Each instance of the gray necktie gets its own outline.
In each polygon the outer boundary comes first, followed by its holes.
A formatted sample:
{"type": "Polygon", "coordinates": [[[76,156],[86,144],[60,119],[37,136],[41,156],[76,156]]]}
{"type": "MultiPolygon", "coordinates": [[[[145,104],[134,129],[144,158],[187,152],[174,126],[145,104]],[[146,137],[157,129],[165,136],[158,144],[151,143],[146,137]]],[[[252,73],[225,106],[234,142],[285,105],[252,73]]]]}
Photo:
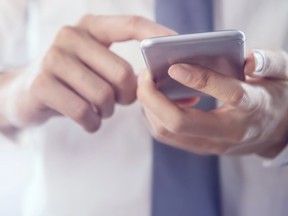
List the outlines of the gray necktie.
{"type": "MultiPolygon", "coordinates": [[[[218,173],[218,159],[214,156],[201,156],[197,155],[173,148],[154,140],[153,153],[153,171],[152,216],[220,216],[220,203],[218,173]]],[[[212,0],[156,0],[156,18],[158,22],[172,28],[181,34],[207,31],[211,31],[213,27],[212,14],[213,9],[212,0]]],[[[207,111],[215,108],[215,100],[211,98],[205,98],[196,106],[207,111]]]]}

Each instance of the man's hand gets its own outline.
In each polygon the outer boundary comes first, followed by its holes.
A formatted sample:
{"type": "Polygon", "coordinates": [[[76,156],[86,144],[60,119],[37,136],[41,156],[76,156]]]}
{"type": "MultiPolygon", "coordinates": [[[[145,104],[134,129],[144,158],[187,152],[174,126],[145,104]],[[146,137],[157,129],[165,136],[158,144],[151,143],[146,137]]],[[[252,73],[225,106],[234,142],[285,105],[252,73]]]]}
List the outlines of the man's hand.
{"type": "Polygon", "coordinates": [[[156,88],[148,72],[142,75],[138,90],[138,97],[143,106],[145,114],[151,127],[151,131],[157,139],[175,147],[202,154],[240,154],[255,153],[269,157],[274,156],[288,143],[288,54],[282,51],[256,51],[248,56],[245,67],[245,72],[247,76],[246,81],[244,82],[231,78],[196,65],[179,64],[171,66],[169,70],[170,77],[187,86],[212,96],[221,101],[224,105],[210,112],[206,112],[190,107],[191,108],[184,107],[170,101],[161,93],[156,88]]]}
{"type": "Polygon", "coordinates": [[[78,25],[63,27],[58,33],[52,45],[42,60],[38,64],[13,73],[8,73],[0,77],[0,98],[3,105],[0,109],[0,129],[10,128],[8,127],[20,128],[32,124],[38,124],[46,121],[51,117],[59,114],[69,117],[88,131],[92,132],[98,130],[102,118],[108,117],[112,115],[115,103],[124,104],[132,103],[136,97],[136,77],[129,63],[109,50],[109,46],[114,42],[133,40],[141,40],[148,37],[173,34],[173,31],[159,25],[141,17],[131,16],[99,16],[87,15],[81,19],[78,25]]]}

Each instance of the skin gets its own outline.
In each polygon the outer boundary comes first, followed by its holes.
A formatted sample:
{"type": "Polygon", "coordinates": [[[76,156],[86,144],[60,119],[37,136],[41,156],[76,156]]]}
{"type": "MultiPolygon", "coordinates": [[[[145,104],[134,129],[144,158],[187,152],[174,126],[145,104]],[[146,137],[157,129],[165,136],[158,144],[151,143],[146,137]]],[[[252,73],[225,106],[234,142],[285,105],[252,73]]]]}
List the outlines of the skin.
{"type": "Polygon", "coordinates": [[[37,62],[26,67],[18,69],[9,73],[2,73],[0,76],[0,98],[2,106],[0,106],[0,130],[4,133],[15,133],[28,126],[41,124],[53,117],[61,115],[70,118],[89,132],[93,132],[98,130],[101,123],[101,119],[109,117],[113,114],[114,107],[116,103],[125,105],[133,102],[136,98],[137,79],[129,63],[109,50],[109,47],[112,43],[130,40],[141,40],[148,37],[175,34],[173,31],[141,17],[133,16],[101,16],[85,15],[76,26],[66,26],[60,29],[48,51],[43,58],[37,62]]]}
{"type": "MultiPolygon", "coordinates": [[[[285,147],[288,142],[288,104],[287,100],[288,96],[288,58],[287,54],[281,51],[265,51],[266,63],[262,73],[254,73],[256,64],[254,56],[251,52],[248,56],[245,66],[246,81],[244,82],[216,73],[210,69],[201,67],[197,65],[178,64],[171,66],[168,72],[170,77],[183,84],[214,97],[223,103],[224,105],[209,112],[205,112],[176,102],[170,101],[160,92],[156,88],[151,78],[149,71],[145,71],[139,79],[139,86],[137,92],[138,98],[142,104],[144,112],[150,127],[151,132],[155,138],[174,147],[200,154],[235,155],[239,155],[255,153],[267,157],[274,157],[285,147]]],[[[189,100],[191,101],[197,103],[197,98],[189,100]]]]}
{"type": "MultiPolygon", "coordinates": [[[[0,108],[0,132],[8,134],[14,134],[29,126],[42,124],[51,118],[57,116],[65,116],[71,119],[88,131],[93,132],[98,130],[102,119],[109,117],[113,114],[115,104],[130,104],[136,99],[136,78],[129,63],[109,50],[109,46],[114,42],[118,42],[130,40],[141,40],[148,37],[176,34],[173,31],[140,17],[130,16],[101,16],[85,15],[76,26],[67,26],[60,29],[47,53],[39,61],[24,68],[20,68],[9,73],[0,73],[0,99],[3,104],[0,108]]],[[[186,65],[182,64],[174,65],[169,69],[169,75],[176,80],[183,84],[212,96],[223,102],[225,105],[210,112],[198,110],[190,107],[200,99],[196,98],[174,102],[170,101],[156,89],[148,72],[140,78],[137,94],[139,99],[142,104],[152,132],[156,138],[175,147],[202,154],[240,154],[255,153],[270,157],[276,155],[288,142],[287,133],[288,124],[287,83],[288,78],[287,54],[279,51],[269,52],[267,69],[265,73],[255,76],[254,71],[255,63],[253,55],[249,55],[245,66],[246,82],[241,82],[232,78],[217,74],[211,70],[194,65],[186,65]]]]}

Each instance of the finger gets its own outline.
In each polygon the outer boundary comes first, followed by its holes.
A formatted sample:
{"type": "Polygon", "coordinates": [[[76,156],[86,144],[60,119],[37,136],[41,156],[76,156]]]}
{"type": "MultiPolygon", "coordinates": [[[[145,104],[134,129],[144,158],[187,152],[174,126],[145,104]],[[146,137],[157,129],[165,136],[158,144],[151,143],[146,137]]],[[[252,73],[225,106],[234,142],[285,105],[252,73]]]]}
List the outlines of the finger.
{"type": "Polygon", "coordinates": [[[288,54],[283,51],[279,50],[275,51],[265,50],[261,50],[255,49],[249,54],[247,59],[246,61],[245,68],[244,70],[246,75],[248,75],[252,77],[265,77],[270,78],[283,79],[287,80],[288,78],[288,54]]]}
{"type": "Polygon", "coordinates": [[[52,65],[51,61],[53,61],[46,58],[46,66],[52,73],[56,77],[66,84],[72,89],[84,98],[92,104],[96,105],[98,109],[100,116],[104,118],[109,117],[113,114],[115,101],[114,91],[108,83],[100,77],[94,73],[75,57],[68,54],[63,51],[58,49],[59,50],[53,51],[51,55],[58,60],[56,65],[52,65]]]}
{"type": "Polygon", "coordinates": [[[195,109],[184,110],[180,108],[175,104],[168,99],[160,92],[156,88],[150,76],[146,72],[146,76],[140,83],[137,91],[137,95],[139,100],[143,106],[156,116],[159,120],[170,132],[175,133],[184,134],[195,135],[203,137],[207,136],[212,137],[220,137],[227,133],[227,127],[231,128],[231,125],[224,124],[224,119],[218,115],[212,112],[206,112],[201,110],[195,109]],[[224,127],[218,127],[223,123],[224,127]]]}
{"type": "Polygon", "coordinates": [[[259,105],[262,101],[264,92],[261,88],[254,87],[244,82],[238,80],[234,78],[220,74],[209,69],[195,65],[181,64],[175,64],[169,68],[168,72],[171,78],[179,82],[184,85],[202,92],[216,98],[225,104],[228,104],[233,106],[239,108],[246,110],[252,110],[259,105]]]}
{"type": "Polygon", "coordinates": [[[249,76],[252,77],[253,77],[253,73],[256,69],[256,64],[259,66],[257,66],[257,70],[261,69],[262,66],[263,68],[263,60],[264,60],[260,55],[260,58],[258,57],[259,58],[257,62],[257,64],[256,62],[257,58],[254,57],[254,55],[253,51],[247,54],[247,57],[245,62],[244,73],[249,76]]]}
{"type": "Polygon", "coordinates": [[[79,58],[84,62],[100,76],[109,83],[111,84],[115,91],[116,101],[121,104],[130,104],[135,100],[136,96],[136,92],[137,84],[136,77],[130,64],[126,61],[107,49],[107,48],[98,43],[93,43],[91,40],[91,44],[86,44],[87,46],[82,46],[83,50],[78,53],[79,58]]]}
{"type": "Polygon", "coordinates": [[[48,78],[43,77],[38,79],[38,81],[34,83],[35,89],[39,89],[35,93],[45,106],[58,112],[70,118],[87,130],[87,131],[92,132],[96,131],[100,126],[101,120],[97,113],[94,112],[89,103],[67,88],[56,80],[48,78]]]}
{"type": "Polygon", "coordinates": [[[144,108],[144,111],[147,119],[150,126],[150,130],[154,138],[161,142],[162,142],[170,146],[180,149],[198,154],[206,155],[209,154],[220,154],[224,153],[226,148],[225,147],[222,142],[221,144],[214,139],[213,140],[204,138],[196,137],[189,136],[171,133],[170,131],[165,128],[154,114],[144,108]]]}
{"type": "Polygon", "coordinates": [[[115,95],[116,101],[121,104],[127,104],[131,103],[135,100],[136,96],[136,77],[129,63],[115,54],[111,52],[104,46],[98,42],[93,39],[90,35],[76,29],[67,27],[61,31],[65,31],[58,34],[58,43],[61,48],[67,50],[75,55],[94,72],[104,80],[108,82],[113,87],[115,95]],[[69,40],[66,40],[68,36],[69,40]]]}
{"type": "Polygon", "coordinates": [[[180,107],[183,108],[190,108],[196,105],[200,100],[199,96],[194,98],[180,99],[172,101],[175,103],[180,107]]]}
{"type": "Polygon", "coordinates": [[[136,16],[103,16],[85,15],[79,23],[79,27],[82,28],[87,29],[89,33],[98,40],[104,44],[109,45],[113,42],[131,40],[131,39],[140,40],[150,37],[162,36],[167,35],[176,35],[175,31],[167,28],[142,17],[136,16]]]}

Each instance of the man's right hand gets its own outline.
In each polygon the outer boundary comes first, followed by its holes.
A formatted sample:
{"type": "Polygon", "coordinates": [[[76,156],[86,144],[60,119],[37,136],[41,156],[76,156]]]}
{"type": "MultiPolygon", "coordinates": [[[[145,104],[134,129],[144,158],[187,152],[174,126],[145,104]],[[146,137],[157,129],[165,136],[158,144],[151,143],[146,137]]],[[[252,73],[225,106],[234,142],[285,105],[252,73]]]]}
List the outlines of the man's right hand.
{"type": "Polygon", "coordinates": [[[8,73],[0,76],[0,98],[4,106],[0,108],[0,129],[15,128],[25,127],[29,125],[43,123],[51,117],[59,114],[69,117],[90,132],[96,131],[99,127],[102,119],[112,115],[115,103],[124,104],[132,103],[136,97],[136,90],[137,80],[129,63],[109,50],[109,46],[114,42],[125,41],[134,39],[139,40],[149,37],[174,34],[173,31],[143,18],[134,16],[99,16],[87,15],[81,19],[78,25],[63,27],[57,34],[53,43],[39,64],[12,73],[8,73]]]}

